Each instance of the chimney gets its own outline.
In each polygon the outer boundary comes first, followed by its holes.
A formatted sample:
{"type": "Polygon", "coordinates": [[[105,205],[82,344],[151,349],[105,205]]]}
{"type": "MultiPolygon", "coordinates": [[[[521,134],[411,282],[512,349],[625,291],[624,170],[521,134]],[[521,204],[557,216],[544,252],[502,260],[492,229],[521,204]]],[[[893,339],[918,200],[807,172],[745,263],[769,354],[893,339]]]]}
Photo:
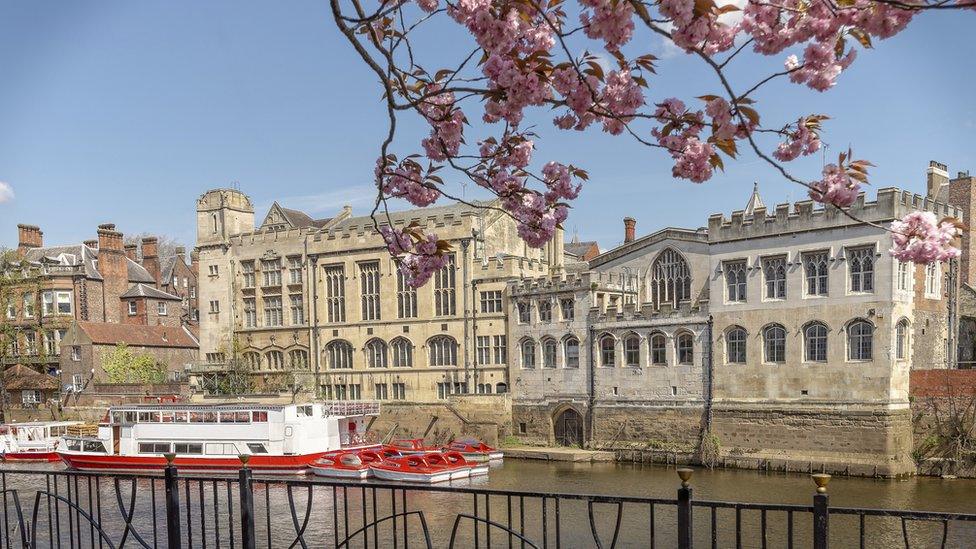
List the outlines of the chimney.
{"type": "Polygon", "coordinates": [[[34,248],[38,248],[43,246],[43,234],[39,227],[34,225],[18,224],[18,235],[19,239],[18,248],[18,253],[22,258],[27,251],[34,248]]]}
{"type": "Polygon", "coordinates": [[[160,279],[161,275],[160,264],[158,254],[158,238],[151,236],[142,238],[142,265],[154,279],[157,287],[161,286],[162,282],[160,279]]]}
{"type": "Polygon", "coordinates": [[[175,249],[175,255],[179,257],[181,259],[186,260],[186,248],[183,246],[177,246],[175,249]]]}
{"type": "Polygon", "coordinates": [[[126,257],[131,260],[136,261],[137,257],[136,256],[137,245],[133,244],[126,244],[124,247],[126,257]]]}
{"type": "Polygon", "coordinates": [[[129,283],[127,262],[124,249],[122,233],[115,231],[115,224],[103,224],[98,226],[98,270],[103,279],[103,293],[105,300],[105,309],[103,313],[103,321],[118,323],[123,319],[122,303],[120,296],[127,290],[129,283]]]}
{"type": "Polygon", "coordinates": [[[196,249],[190,252],[190,265],[191,271],[195,278],[199,279],[199,253],[196,249]]]}
{"type": "Polygon", "coordinates": [[[95,250],[99,249],[98,248],[98,240],[96,239],[89,239],[91,240],[86,240],[82,243],[90,249],[95,250]]]}
{"type": "Polygon", "coordinates": [[[926,171],[927,185],[927,197],[942,202],[948,201],[948,196],[942,192],[943,188],[949,183],[949,175],[947,165],[934,161],[930,161],[926,171]]]}
{"type": "Polygon", "coordinates": [[[628,243],[634,241],[635,237],[636,221],[634,218],[629,217],[625,217],[623,221],[624,222],[625,234],[624,243],[628,243]]]}

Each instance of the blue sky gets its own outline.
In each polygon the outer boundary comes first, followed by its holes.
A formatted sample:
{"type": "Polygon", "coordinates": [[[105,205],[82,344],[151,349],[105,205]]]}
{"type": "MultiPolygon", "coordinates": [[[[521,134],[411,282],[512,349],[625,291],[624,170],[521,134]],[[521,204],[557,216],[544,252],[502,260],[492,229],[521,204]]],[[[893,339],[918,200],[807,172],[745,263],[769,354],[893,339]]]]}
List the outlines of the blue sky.
{"type": "MultiPolygon", "coordinates": [[[[48,244],[74,242],[93,237],[97,223],[114,222],[125,233],[164,233],[192,245],[195,232],[194,200],[206,189],[236,183],[255,200],[261,216],[273,200],[323,218],[349,203],[361,214],[370,208],[372,170],[386,119],[376,83],[333,26],[326,1],[178,1],[20,2],[3,0],[0,11],[0,180],[9,184],[16,197],[0,204],[0,246],[16,246],[16,223],[40,224],[48,244]]],[[[926,163],[933,158],[949,164],[950,171],[975,169],[976,83],[971,36],[973,13],[947,13],[922,15],[902,34],[861,55],[835,89],[823,95],[789,84],[771,86],[759,98],[764,119],[780,123],[804,113],[830,113],[825,140],[831,144],[831,157],[852,143],[858,156],[874,161],[873,184],[923,190],[926,163]]],[[[544,138],[535,157],[575,163],[589,170],[592,177],[566,225],[607,248],[622,240],[622,217],[637,217],[639,235],[666,226],[701,227],[710,213],[742,208],[756,180],[768,205],[804,196],[748,152],[704,186],[670,178],[670,159],[629,140],[602,135],[597,127],[583,133],[551,131],[548,112],[536,117],[544,138]]],[[[664,48],[657,38],[639,35],[635,44],[663,56],[649,94],[656,100],[672,95],[687,98],[717,91],[716,82],[691,59],[664,48]]],[[[733,75],[742,79],[780,68],[781,56],[758,60],[751,56],[733,75]]],[[[799,176],[815,178],[821,163],[819,156],[794,164],[799,176]]],[[[421,47],[440,52],[459,35],[448,33],[421,42],[421,47]]],[[[420,124],[407,122],[400,153],[419,140],[420,124]]]]}

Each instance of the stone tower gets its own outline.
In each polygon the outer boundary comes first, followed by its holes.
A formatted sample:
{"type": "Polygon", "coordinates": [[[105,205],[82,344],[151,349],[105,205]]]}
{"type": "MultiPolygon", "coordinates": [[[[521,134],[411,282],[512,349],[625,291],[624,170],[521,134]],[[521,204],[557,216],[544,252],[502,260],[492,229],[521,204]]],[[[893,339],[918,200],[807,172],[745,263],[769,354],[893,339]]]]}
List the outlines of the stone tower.
{"type": "Polygon", "coordinates": [[[204,193],[197,201],[197,245],[195,251],[199,256],[198,291],[200,315],[200,361],[221,362],[235,358],[232,338],[235,319],[233,292],[234,284],[234,266],[229,256],[229,241],[234,235],[254,231],[254,208],[249,197],[236,189],[216,189],[204,193]]]}

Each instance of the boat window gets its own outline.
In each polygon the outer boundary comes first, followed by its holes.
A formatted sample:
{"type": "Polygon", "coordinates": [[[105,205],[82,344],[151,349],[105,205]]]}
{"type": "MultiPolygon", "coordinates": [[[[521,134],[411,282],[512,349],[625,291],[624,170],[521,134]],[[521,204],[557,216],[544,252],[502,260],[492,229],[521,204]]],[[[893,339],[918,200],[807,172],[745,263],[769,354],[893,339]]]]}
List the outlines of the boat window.
{"type": "Polygon", "coordinates": [[[82,447],[81,441],[76,439],[70,439],[65,441],[66,442],[66,446],[68,450],[77,451],[81,451],[82,447]]]}
{"type": "Polygon", "coordinates": [[[133,411],[125,411],[124,414],[124,422],[129,424],[136,423],[137,419],[137,413],[133,411]]]}
{"type": "Polygon", "coordinates": [[[182,412],[175,412],[174,417],[175,422],[182,423],[186,423],[188,414],[188,413],[184,411],[182,412]]]}
{"type": "Polygon", "coordinates": [[[250,412],[245,411],[243,412],[235,412],[235,419],[237,423],[249,423],[251,419],[251,416],[250,412]]]}
{"type": "Polygon", "coordinates": [[[217,423],[217,412],[190,412],[190,422],[198,423],[202,422],[207,423],[217,423]]]}
{"type": "Polygon", "coordinates": [[[239,455],[235,444],[231,443],[206,443],[206,454],[211,455],[239,455]]]}
{"type": "Polygon", "coordinates": [[[83,441],[82,447],[84,451],[89,452],[105,452],[105,447],[101,441],[83,441]]]}
{"type": "Polygon", "coordinates": [[[252,414],[252,422],[268,422],[268,413],[265,411],[254,411],[252,414]]]}
{"type": "Polygon", "coordinates": [[[267,454],[268,452],[264,444],[260,443],[247,443],[247,446],[251,454],[267,454]]]}
{"type": "MultiPolygon", "coordinates": [[[[143,442],[139,444],[139,453],[146,454],[161,454],[170,452],[171,445],[167,442],[143,442]]],[[[87,447],[88,442],[86,442],[87,447]]]]}
{"type": "Polygon", "coordinates": [[[174,448],[174,452],[177,454],[203,454],[203,443],[175,443],[174,448]]]}
{"type": "Polygon", "coordinates": [[[164,423],[170,423],[174,422],[174,413],[172,412],[161,412],[161,422],[164,423]]]}
{"type": "Polygon", "coordinates": [[[151,422],[153,421],[151,412],[138,412],[138,422],[142,423],[151,422]]]}
{"type": "Polygon", "coordinates": [[[115,411],[117,412],[112,412],[111,416],[112,418],[112,423],[117,424],[121,424],[123,421],[123,412],[119,412],[115,411]]]}
{"type": "Polygon", "coordinates": [[[354,454],[343,454],[340,458],[340,462],[345,465],[350,466],[359,466],[363,464],[359,457],[354,454]]]}
{"type": "Polygon", "coordinates": [[[312,405],[305,405],[296,407],[297,415],[302,416],[312,416],[313,414],[312,405]]]}

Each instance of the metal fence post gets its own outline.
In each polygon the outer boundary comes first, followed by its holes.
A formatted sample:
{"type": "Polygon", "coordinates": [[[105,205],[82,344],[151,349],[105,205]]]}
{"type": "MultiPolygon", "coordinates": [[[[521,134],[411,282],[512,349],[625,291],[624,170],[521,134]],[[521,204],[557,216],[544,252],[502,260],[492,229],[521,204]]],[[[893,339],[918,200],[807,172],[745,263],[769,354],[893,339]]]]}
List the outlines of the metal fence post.
{"type": "Polygon", "coordinates": [[[693,469],[687,468],[679,468],[677,472],[681,480],[681,486],[678,490],[677,507],[678,533],[678,549],[691,549],[693,545],[692,532],[692,490],[689,481],[693,473],[693,469]]]}
{"type": "Polygon", "coordinates": [[[167,462],[165,469],[165,478],[167,537],[167,547],[170,549],[180,549],[182,545],[180,513],[179,488],[177,470],[173,462],[175,458],[175,454],[171,453],[163,454],[167,462]]]}
{"type": "Polygon", "coordinates": [[[253,471],[247,467],[250,455],[240,455],[239,458],[242,464],[239,474],[240,506],[241,518],[242,540],[242,547],[245,549],[255,549],[256,544],[255,535],[254,512],[253,485],[253,471]]]}
{"type": "Polygon", "coordinates": [[[817,492],[814,497],[813,527],[814,533],[814,549],[827,549],[829,544],[829,497],[827,493],[827,485],[832,477],[828,474],[823,473],[811,475],[817,486],[817,492]]]}

